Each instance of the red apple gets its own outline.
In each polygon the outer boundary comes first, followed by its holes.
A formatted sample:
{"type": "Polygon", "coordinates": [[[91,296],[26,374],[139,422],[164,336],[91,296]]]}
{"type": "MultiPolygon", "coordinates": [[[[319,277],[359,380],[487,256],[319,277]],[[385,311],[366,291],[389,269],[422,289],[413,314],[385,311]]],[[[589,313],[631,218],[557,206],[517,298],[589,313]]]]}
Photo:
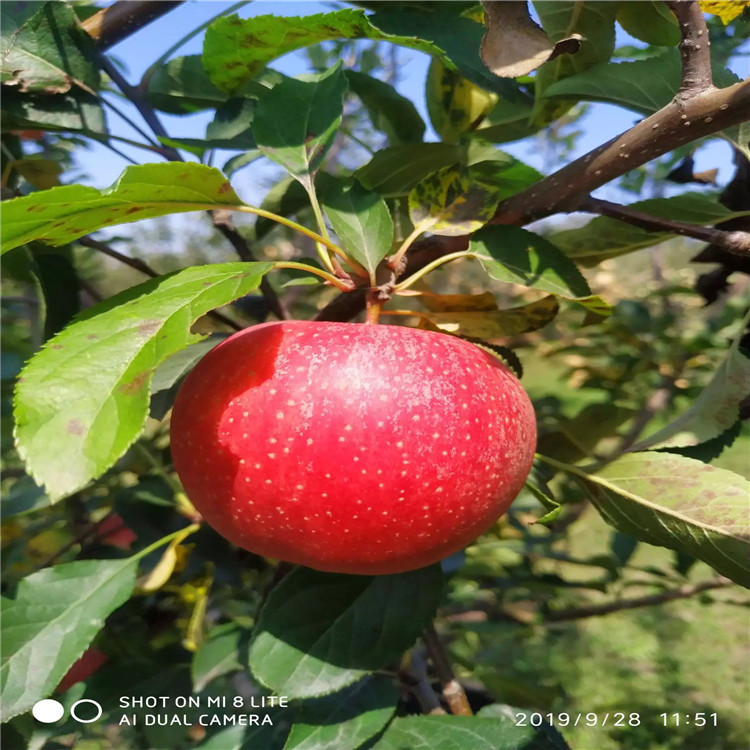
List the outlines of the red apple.
{"type": "Polygon", "coordinates": [[[74,685],[87,679],[99,669],[107,662],[108,658],[105,654],[95,647],[89,647],[75,663],[73,664],[57,686],[56,692],[60,693],[64,693],[74,685]]]}
{"type": "Polygon", "coordinates": [[[100,543],[110,545],[126,551],[129,551],[133,544],[137,539],[137,535],[127,526],[119,515],[115,514],[111,514],[104,519],[97,527],[97,539],[100,543]]]}
{"type": "Polygon", "coordinates": [[[174,464],[191,500],[207,522],[232,543],[256,553],[326,571],[359,574],[383,574],[412,570],[440,560],[466,546],[505,512],[521,488],[532,464],[536,438],[535,416],[529,398],[514,375],[497,359],[471,343],[448,335],[402,327],[301,321],[263,323],[235,334],[210,351],[186,378],[174,405],[171,428],[174,464]]]}

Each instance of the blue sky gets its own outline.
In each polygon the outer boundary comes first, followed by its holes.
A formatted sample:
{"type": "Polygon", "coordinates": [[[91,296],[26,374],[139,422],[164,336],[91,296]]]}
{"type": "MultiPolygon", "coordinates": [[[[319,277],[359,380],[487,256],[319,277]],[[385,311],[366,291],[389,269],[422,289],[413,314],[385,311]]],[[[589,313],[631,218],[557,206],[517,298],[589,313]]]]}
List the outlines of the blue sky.
{"type": "MultiPolygon", "coordinates": [[[[127,68],[127,78],[132,83],[137,82],[150,64],[172,44],[232,3],[203,0],[185,3],[109,50],[127,68]]],[[[582,125],[585,134],[579,139],[576,155],[587,151],[629,127],[640,118],[637,114],[614,106],[597,104],[592,106],[582,125]]],[[[416,51],[399,48],[400,72],[399,91],[412,100],[430,128],[424,101],[424,83],[429,59],[416,51]]],[[[82,181],[100,188],[111,184],[128,163],[104,147],[95,143],[88,152],[79,152],[79,163],[86,176],[82,181]]],[[[241,18],[273,13],[283,15],[306,15],[329,11],[336,7],[343,7],[342,3],[267,1],[257,0],[242,7],[238,12],[241,18]]],[[[270,169],[261,162],[238,172],[233,181],[240,195],[249,202],[259,201],[265,192],[270,169]]],[[[206,127],[212,116],[210,112],[182,117],[158,114],[171,137],[203,137],[206,127]]],[[[715,142],[700,150],[696,160],[698,169],[720,167],[719,182],[729,179],[732,171],[730,146],[720,142],[715,142]]],[[[498,146],[545,172],[538,143],[532,141],[498,146]]],[[[273,66],[288,75],[295,75],[306,71],[306,59],[303,53],[291,53],[273,62],[273,66]]],[[[113,132],[136,139],[141,137],[108,109],[107,115],[113,132]]],[[[201,54],[203,33],[182,46],[174,55],[201,54]]],[[[152,160],[149,152],[117,146],[137,160],[152,160]]],[[[750,62],[744,56],[735,67],[736,72],[744,77],[750,73],[750,62]]],[[[130,105],[118,98],[112,100],[137,122],[140,118],[130,105]]],[[[619,45],[633,42],[620,30],[619,45]]],[[[215,162],[220,165],[226,160],[221,154],[215,162]]],[[[437,139],[428,129],[428,140],[437,139]]]]}

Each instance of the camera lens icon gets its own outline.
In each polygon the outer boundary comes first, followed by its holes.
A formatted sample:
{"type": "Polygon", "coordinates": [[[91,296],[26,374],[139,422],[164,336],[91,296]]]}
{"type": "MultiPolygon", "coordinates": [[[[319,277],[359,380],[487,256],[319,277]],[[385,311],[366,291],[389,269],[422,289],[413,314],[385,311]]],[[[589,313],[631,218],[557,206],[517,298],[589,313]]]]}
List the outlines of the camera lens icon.
{"type": "MultiPolygon", "coordinates": [[[[65,710],[63,704],[54,699],[44,699],[36,703],[32,709],[32,714],[36,720],[41,723],[50,724],[57,722],[64,716],[65,710]]],[[[102,716],[103,710],[102,706],[96,701],[89,699],[80,699],[73,704],[70,709],[71,718],[80,723],[88,724],[98,720],[102,716]],[[79,716],[77,709],[86,704],[91,704],[95,709],[95,716],[88,718],[83,717],[90,711],[85,711],[83,716],[79,716]]]]}

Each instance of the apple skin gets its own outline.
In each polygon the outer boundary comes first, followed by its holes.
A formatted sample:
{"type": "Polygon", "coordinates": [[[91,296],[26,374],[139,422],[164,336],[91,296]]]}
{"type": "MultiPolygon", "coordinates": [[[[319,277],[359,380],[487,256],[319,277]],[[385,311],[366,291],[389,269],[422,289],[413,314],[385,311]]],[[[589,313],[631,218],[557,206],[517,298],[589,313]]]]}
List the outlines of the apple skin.
{"type": "Polygon", "coordinates": [[[505,512],[522,487],[532,464],[536,441],[535,415],[530,400],[513,373],[494,357],[469,342],[443,334],[395,326],[303,321],[264,322],[235,334],[210,351],[187,376],[176,398],[171,421],[172,451],[175,467],[193,504],[215,530],[236,545],[262,555],[330,572],[371,575],[402,572],[432,564],[465,547],[505,512]]]}

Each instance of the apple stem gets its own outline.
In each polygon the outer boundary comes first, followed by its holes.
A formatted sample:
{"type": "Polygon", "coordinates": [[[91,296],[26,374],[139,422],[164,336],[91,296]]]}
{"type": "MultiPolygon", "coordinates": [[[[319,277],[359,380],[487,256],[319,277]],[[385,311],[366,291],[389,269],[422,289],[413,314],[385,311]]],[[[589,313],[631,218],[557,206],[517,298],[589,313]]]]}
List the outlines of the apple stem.
{"type": "Polygon", "coordinates": [[[378,324],[379,322],[380,314],[385,301],[381,298],[380,291],[377,287],[372,287],[368,289],[366,299],[366,324],[378,324]]]}

